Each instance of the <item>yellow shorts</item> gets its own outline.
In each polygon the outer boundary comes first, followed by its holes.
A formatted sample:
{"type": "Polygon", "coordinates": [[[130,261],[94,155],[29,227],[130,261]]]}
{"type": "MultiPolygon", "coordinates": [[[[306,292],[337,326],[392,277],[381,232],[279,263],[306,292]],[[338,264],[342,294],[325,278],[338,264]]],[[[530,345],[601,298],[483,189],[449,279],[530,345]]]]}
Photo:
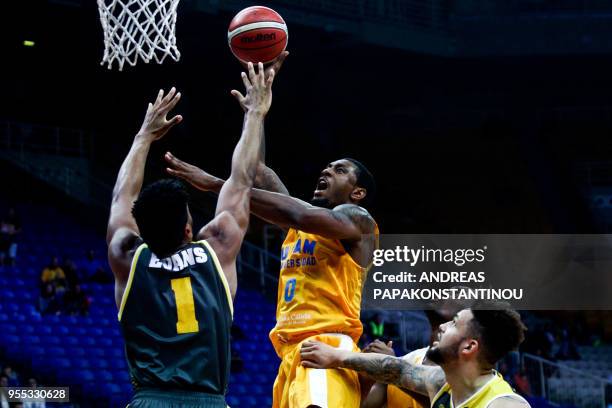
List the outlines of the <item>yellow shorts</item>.
{"type": "Polygon", "coordinates": [[[322,334],[308,338],[297,344],[285,346],[281,363],[277,377],[274,384],[273,393],[273,408],[305,408],[311,406],[317,406],[323,408],[359,408],[361,396],[360,385],[357,372],[346,369],[316,369],[306,368],[301,365],[300,352],[301,344],[307,340],[317,340],[338,348],[359,352],[359,350],[350,337],[340,334],[322,334]]]}

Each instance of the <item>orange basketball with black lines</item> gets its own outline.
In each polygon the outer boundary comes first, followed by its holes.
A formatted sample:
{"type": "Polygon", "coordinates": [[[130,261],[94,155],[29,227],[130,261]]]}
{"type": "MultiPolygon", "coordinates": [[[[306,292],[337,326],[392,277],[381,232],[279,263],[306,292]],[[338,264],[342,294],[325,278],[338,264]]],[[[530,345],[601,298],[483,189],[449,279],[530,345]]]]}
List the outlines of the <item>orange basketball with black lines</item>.
{"type": "Polygon", "coordinates": [[[258,62],[267,63],[272,61],[280,55],[286,48],[288,39],[288,33],[286,24],[282,17],[275,11],[269,8],[261,6],[254,6],[243,9],[235,16],[230,23],[228,31],[228,40],[229,46],[234,56],[244,63],[251,62],[256,63],[258,62]]]}

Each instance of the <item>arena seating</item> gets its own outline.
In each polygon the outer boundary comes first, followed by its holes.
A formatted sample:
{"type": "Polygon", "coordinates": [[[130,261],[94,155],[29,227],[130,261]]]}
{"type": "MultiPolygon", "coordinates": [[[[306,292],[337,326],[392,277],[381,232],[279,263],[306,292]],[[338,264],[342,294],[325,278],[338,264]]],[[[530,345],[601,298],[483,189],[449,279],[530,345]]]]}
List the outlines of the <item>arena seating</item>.
{"type": "MultiPolygon", "coordinates": [[[[3,292],[0,300],[0,346],[8,360],[30,367],[42,379],[41,384],[70,386],[73,398],[79,398],[85,405],[112,406],[126,406],[132,393],[114,301],[112,284],[83,283],[82,288],[92,299],[89,316],[41,316],[37,309],[40,272],[52,255],[68,255],[77,260],[91,247],[99,254],[105,254],[103,234],[81,229],[73,219],[52,209],[23,206],[18,208],[24,222],[17,266],[0,268],[0,286],[3,292]]],[[[232,373],[227,401],[233,407],[271,406],[271,391],[279,361],[266,337],[274,323],[275,307],[257,292],[239,287],[235,308],[235,324],[239,325],[246,338],[233,341],[233,348],[238,351],[245,363],[241,373],[232,373]]]]}

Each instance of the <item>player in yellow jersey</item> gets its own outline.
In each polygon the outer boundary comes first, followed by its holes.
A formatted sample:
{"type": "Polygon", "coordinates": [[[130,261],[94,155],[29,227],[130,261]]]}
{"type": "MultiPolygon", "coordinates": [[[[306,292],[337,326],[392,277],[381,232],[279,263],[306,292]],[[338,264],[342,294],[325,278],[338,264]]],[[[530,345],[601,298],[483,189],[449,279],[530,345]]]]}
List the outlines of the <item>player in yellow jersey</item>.
{"type": "MultiPolygon", "coordinates": [[[[313,196],[309,203],[290,196],[277,175],[261,161],[255,186],[263,189],[252,189],[251,212],[261,218],[288,230],[281,252],[281,268],[278,291],[277,324],[270,334],[270,338],[281,361],[273,392],[273,406],[285,408],[328,407],[360,407],[360,387],[357,373],[346,369],[312,370],[301,366],[299,355],[300,345],[305,339],[313,338],[344,350],[357,350],[356,344],[363,330],[360,320],[361,293],[366,271],[377,243],[378,227],[365,207],[373,200],[375,188],[373,176],[363,164],[353,159],[346,158],[330,162],[320,173],[313,196]]],[[[170,173],[184,179],[200,190],[218,192],[224,181],[209,174],[168,154],[166,158],[170,166],[170,173]]],[[[242,95],[234,94],[240,102],[242,95]]],[[[277,64],[274,68],[277,73],[280,68],[277,64]]]]}
{"type": "Polygon", "coordinates": [[[364,372],[377,381],[388,383],[428,396],[432,403],[431,408],[523,408],[530,407],[529,403],[513,391],[509,384],[494,369],[495,364],[510,351],[516,349],[523,340],[525,327],[522,323],[518,314],[506,305],[488,303],[462,310],[450,321],[440,326],[438,339],[428,350],[425,356],[440,366],[428,366],[415,364],[407,360],[381,354],[365,353],[355,353],[334,348],[320,342],[308,341],[303,344],[301,351],[302,365],[312,368],[347,368],[364,372]]]}

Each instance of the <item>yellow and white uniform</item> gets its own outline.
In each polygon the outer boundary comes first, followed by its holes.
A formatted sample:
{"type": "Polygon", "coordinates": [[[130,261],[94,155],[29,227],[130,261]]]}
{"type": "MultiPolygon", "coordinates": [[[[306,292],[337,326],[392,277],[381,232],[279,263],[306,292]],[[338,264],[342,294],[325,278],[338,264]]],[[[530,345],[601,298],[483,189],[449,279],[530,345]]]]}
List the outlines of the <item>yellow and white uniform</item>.
{"type": "Polygon", "coordinates": [[[494,376],[476,392],[466,400],[456,405],[452,403],[452,391],[447,383],[440,389],[432,401],[431,408],[487,408],[496,399],[507,396],[511,396],[528,404],[524,398],[515,393],[511,387],[498,372],[494,372],[494,376]]]}
{"type": "Polygon", "coordinates": [[[282,246],[277,308],[277,323],[270,333],[270,339],[277,353],[282,360],[273,390],[273,408],[302,408],[312,405],[323,407],[360,407],[360,387],[357,373],[351,370],[341,369],[318,370],[303,368],[300,361],[300,347],[302,342],[310,338],[347,350],[358,351],[356,344],[363,331],[360,315],[361,293],[366,270],[354,261],[338,240],[290,229],[282,246]]]}
{"type": "MultiPolygon", "coordinates": [[[[387,408],[425,408],[430,405],[428,397],[420,394],[410,395],[394,385],[388,385],[387,390],[387,408]]],[[[427,347],[413,351],[402,358],[414,364],[421,365],[424,359],[428,348],[427,347]]]]}

